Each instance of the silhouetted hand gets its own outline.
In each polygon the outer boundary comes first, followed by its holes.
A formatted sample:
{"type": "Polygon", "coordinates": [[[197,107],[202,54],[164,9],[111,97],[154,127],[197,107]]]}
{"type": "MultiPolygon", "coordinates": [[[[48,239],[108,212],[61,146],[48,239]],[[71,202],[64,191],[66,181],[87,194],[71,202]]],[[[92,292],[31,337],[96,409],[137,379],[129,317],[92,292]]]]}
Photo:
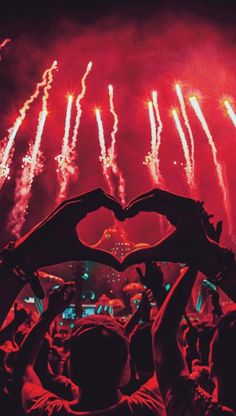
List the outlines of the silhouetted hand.
{"type": "Polygon", "coordinates": [[[219,243],[222,232],[223,226],[223,221],[221,221],[217,222],[216,227],[210,220],[215,216],[211,214],[208,214],[206,210],[205,210],[202,202],[200,203],[201,207],[201,212],[203,223],[205,230],[206,233],[210,239],[218,243],[219,243]]]}
{"type": "Polygon", "coordinates": [[[152,294],[149,289],[147,289],[143,291],[142,296],[138,309],[139,316],[145,321],[149,321],[150,317],[151,305],[151,300],[152,294]]]}
{"type": "Polygon", "coordinates": [[[58,289],[51,291],[49,295],[47,311],[52,314],[56,316],[58,314],[63,312],[70,304],[72,300],[75,293],[75,286],[73,282],[63,283],[58,289]]]}
{"type": "Polygon", "coordinates": [[[118,270],[121,268],[118,260],[111,254],[103,250],[95,249],[84,244],[79,238],[76,229],[79,222],[89,213],[95,211],[101,207],[105,207],[112,211],[117,217],[122,218],[123,212],[122,207],[116,199],[106,193],[101,189],[96,189],[72,199],[66,201],[61,204],[45,219],[36,226],[27,234],[20,239],[17,243],[14,253],[16,260],[16,264],[18,264],[26,270],[33,270],[47,265],[51,265],[68,261],[85,260],[95,261],[106,264],[118,270]]]}
{"type": "Polygon", "coordinates": [[[142,211],[149,212],[157,212],[165,216],[176,229],[155,245],[148,248],[136,250],[127,255],[122,262],[123,268],[127,268],[131,265],[143,262],[155,260],[162,261],[179,262],[196,267],[205,274],[210,277],[214,277],[228,261],[230,265],[233,260],[233,254],[227,252],[216,243],[209,239],[205,232],[202,214],[202,204],[191,199],[175,195],[166,191],[155,189],[153,191],[143,194],[136,198],[129,204],[125,210],[125,215],[127,219],[133,217],[142,211]]]}
{"type": "Polygon", "coordinates": [[[141,283],[151,290],[152,291],[154,300],[156,300],[158,307],[160,307],[164,300],[166,296],[166,291],[164,285],[164,280],[163,273],[160,266],[155,262],[149,261],[145,263],[145,272],[143,273],[140,267],[136,267],[136,270],[139,276],[140,280],[141,283]]]}
{"type": "Polygon", "coordinates": [[[29,315],[26,309],[22,308],[18,308],[18,304],[16,302],[14,305],[14,318],[18,323],[22,323],[26,321],[29,317],[29,315]]]}

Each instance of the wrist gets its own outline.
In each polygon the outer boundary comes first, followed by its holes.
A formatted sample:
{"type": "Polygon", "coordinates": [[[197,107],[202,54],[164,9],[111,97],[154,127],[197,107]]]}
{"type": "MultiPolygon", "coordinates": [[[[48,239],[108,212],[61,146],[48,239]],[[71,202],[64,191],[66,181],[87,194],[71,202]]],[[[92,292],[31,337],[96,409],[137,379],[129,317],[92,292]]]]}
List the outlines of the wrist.
{"type": "Polygon", "coordinates": [[[58,313],[51,309],[52,308],[48,308],[42,313],[41,318],[41,319],[48,322],[48,323],[52,323],[53,321],[56,317],[58,313]]]}
{"type": "Polygon", "coordinates": [[[205,263],[201,271],[209,278],[209,280],[215,283],[219,283],[226,278],[229,273],[230,273],[231,269],[235,267],[235,256],[233,252],[218,245],[211,242],[209,249],[206,254],[206,259],[205,263]]]}

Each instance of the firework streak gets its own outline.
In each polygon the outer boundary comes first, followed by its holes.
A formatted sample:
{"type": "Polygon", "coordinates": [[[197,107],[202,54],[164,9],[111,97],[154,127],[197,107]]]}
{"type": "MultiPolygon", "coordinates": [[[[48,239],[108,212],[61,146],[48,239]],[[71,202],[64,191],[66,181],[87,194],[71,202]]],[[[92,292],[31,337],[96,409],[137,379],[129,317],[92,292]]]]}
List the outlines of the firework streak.
{"type": "Polygon", "coordinates": [[[81,100],[84,98],[86,91],[86,79],[92,68],[92,62],[90,61],[87,66],[86,70],[81,80],[81,91],[77,97],[75,103],[77,112],[76,114],[75,123],[72,136],[71,143],[69,142],[70,122],[71,116],[72,98],[69,98],[67,107],[65,127],[65,131],[62,145],[62,149],[61,154],[55,157],[58,165],[57,170],[59,185],[59,192],[57,196],[57,203],[61,202],[62,199],[66,198],[68,191],[68,186],[71,178],[75,178],[78,173],[78,169],[77,152],[76,150],[78,133],[79,128],[82,114],[81,100]]]}
{"type": "Polygon", "coordinates": [[[40,150],[41,142],[45,123],[47,116],[47,103],[49,96],[49,91],[51,88],[53,80],[53,72],[56,68],[56,64],[48,70],[46,84],[44,88],[42,100],[42,108],[39,114],[35,140],[35,143],[30,143],[28,153],[23,159],[22,171],[16,181],[16,184],[14,200],[15,204],[10,216],[9,225],[13,234],[18,238],[20,237],[22,228],[24,224],[27,213],[28,206],[31,195],[31,190],[34,179],[43,169],[44,165],[44,159],[40,150]]]}
{"type": "Polygon", "coordinates": [[[184,132],[179,118],[178,113],[176,109],[173,109],[172,112],[171,112],[180,138],[186,163],[185,169],[186,173],[187,182],[189,186],[191,191],[193,192],[194,188],[194,184],[193,180],[192,169],[190,154],[186,137],[184,132]]]}
{"type": "Polygon", "coordinates": [[[73,95],[69,95],[68,100],[66,114],[64,134],[61,153],[60,155],[56,156],[56,158],[58,165],[57,171],[59,184],[59,192],[57,196],[57,203],[59,204],[66,196],[66,192],[68,181],[68,176],[74,173],[73,168],[69,162],[70,152],[69,142],[69,138],[71,119],[71,115],[73,99],[73,95]]]}
{"type": "Polygon", "coordinates": [[[178,83],[175,86],[176,93],[179,101],[181,112],[183,117],[184,123],[186,127],[190,141],[191,151],[191,171],[192,169],[191,176],[191,189],[193,196],[196,196],[196,192],[195,171],[195,158],[194,139],[191,127],[188,119],[184,98],[182,92],[181,87],[178,83]]]}
{"type": "Polygon", "coordinates": [[[110,111],[113,116],[114,120],[113,129],[111,133],[111,145],[109,149],[108,148],[108,153],[112,170],[114,175],[118,178],[118,193],[120,198],[123,204],[124,203],[125,205],[125,181],[121,172],[117,165],[116,156],[115,146],[116,144],[116,134],[118,130],[118,117],[114,107],[114,97],[112,84],[108,86],[109,97],[110,111]]]}
{"type": "Polygon", "coordinates": [[[111,165],[110,157],[107,154],[105,139],[104,134],[104,130],[100,111],[98,108],[95,111],[96,118],[98,129],[98,135],[101,152],[99,159],[101,161],[103,168],[103,173],[105,177],[109,190],[109,191],[112,195],[114,194],[114,190],[111,182],[109,173],[109,169],[111,165]]]}
{"type": "Polygon", "coordinates": [[[234,125],[235,128],[236,126],[236,114],[235,114],[229,101],[227,100],[225,100],[224,103],[225,106],[228,114],[231,120],[234,125]]]}
{"type": "Polygon", "coordinates": [[[231,215],[231,207],[228,192],[227,186],[225,182],[222,167],[218,160],[217,155],[217,150],[215,145],[214,140],[210,131],[206,120],[199,104],[196,97],[192,95],[189,99],[192,106],[196,115],[199,120],[208,140],[208,142],[211,148],[213,159],[215,166],[219,185],[221,189],[223,196],[223,201],[228,222],[230,235],[233,236],[233,231],[231,215]]]}
{"type": "Polygon", "coordinates": [[[148,104],[149,117],[151,132],[151,151],[145,158],[144,164],[149,166],[150,172],[152,178],[154,183],[160,186],[164,186],[164,180],[160,172],[160,168],[159,151],[161,143],[161,135],[163,128],[163,126],[160,114],[157,97],[157,92],[153,90],[152,95],[152,101],[149,101],[148,104]],[[158,127],[156,127],[156,122],[158,123],[158,127]]]}
{"type": "Polygon", "coordinates": [[[29,99],[26,100],[23,106],[19,111],[19,115],[16,120],[12,127],[8,131],[8,136],[4,139],[2,141],[0,148],[1,161],[0,164],[0,190],[8,177],[9,179],[10,166],[14,152],[14,143],[16,135],[22,123],[25,118],[26,114],[34,100],[37,98],[40,92],[41,88],[46,86],[48,82],[48,79],[53,70],[57,69],[57,61],[54,61],[51,67],[43,73],[42,81],[38,83],[34,92],[29,99]]]}
{"type": "Polygon", "coordinates": [[[0,62],[2,60],[1,51],[6,45],[8,43],[12,40],[8,38],[4,39],[0,44],[0,62]]]}

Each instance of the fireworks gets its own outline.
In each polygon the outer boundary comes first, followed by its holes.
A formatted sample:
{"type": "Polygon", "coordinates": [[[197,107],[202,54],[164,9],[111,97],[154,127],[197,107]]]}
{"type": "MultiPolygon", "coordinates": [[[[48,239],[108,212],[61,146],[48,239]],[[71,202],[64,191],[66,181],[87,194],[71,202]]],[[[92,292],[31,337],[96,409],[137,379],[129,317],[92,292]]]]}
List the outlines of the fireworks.
{"type": "Polygon", "coordinates": [[[54,61],[51,67],[43,73],[42,81],[37,84],[34,92],[29,99],[26,100],[23,106],[19,111],[19,115],[16,120],[12,127],[8,131],[8,136],[2,141],[3,145],[0,151],[1,157],[2,159],[0,165],[0,190],[3,185],[6,179],[9,175],[10,170],[10,166],[14,151],[14,141],[17,133],[22,123],[26,116],[27,111],[29,110],[30,106],[38,96],[42,87],[45,87],[52,78],[52,73],[57,67],[57,61],[54,61]]]}
{"type": "Polygon", "coordinates": [[[115,144],[116,146],[116,134],[118,130],[118,117],[114,107],[114,98],[113,87],[114,86],[110,85],[108,87],[109,97],[110,111],[113,116],[114,120],[113,129],[111,133],[111,145],[109,149],[108,148],[108,153],[111,165],[112,170],[114,174],[118,179],[118,190],[119,196],[121,199],[122,203],[125,203],[125,181],[123,176],[117,164],[116,159],[115,144]]]}
{"type": "Polygon", "coordinates": [[[90,61],[87,66],[87,68],[81,80],[81,91],[79,95],[77,96],[76,101],[77,114],[76,117],[75,124],[73,132],[71,147],[72,159],[74,158],[73,152],[75,151],[78,133],[78,129],[79,129],[82,112],[81,101],[84,97],[86,92],[86,79],[92,68],[92,62],[90,61]]]}
{"type": "Polygon", "coordinates": [[[11,213],[8,226],[10,227],[13,234],[18,238],[20,237],[21,231],[24,224],[29,202],[31,195],[31,190],[35,175],[37,175],[43,170],[44,162],[40,149],[43,132],[48,112],[47,109],[47,103],[49,96],[49,91],[51,88],[53,80],[53,70],[56,69],[56,61],[51,68],[47,72],[45,80],[45,85],[42,98],[42,108],[39,114],[35,140],[35,142],[30,144],[28,154],[23,159],[22,171],[20,173],[16,181],[16,185],[14,198],[15,204],[11,213]]]}
{"type": "Polygon", "coordinates": [[[109,189],[109,193],[113,194],[114,192],[109,175],[108,170],[108,169],[111,165],[111,160],[107,153],[105,140],[104,131],[100,110],[97,107],[95,110],[96,119],[98,127],[98,135],[101,152],[99,159],[102,163],[104,176],[105,176],[109,189]]]}
{"type": "Polygon", "coordinates": [[[59,191],[57,197],[57,203],[60,203],[67,195],[70,179],[74,177],[78,171],[77,160],[77,153],[76,149],[78,132],[80,124],[82,113],[81,101],[84,97],[86,92],[86,79],[92,68],[92,62],[90,61],[87,66],[86,70],[81,80],[81,91],[77,97],[75,103],[77,112],[76,113],[75,123],[72,136],[71,143],[69,139],[71,122],[71,118],[72,104],[73,98],[70,94],[68,97],[68,102],[67,107],[64,134],[61,153],[55,157],[58,165],[57,170],[59,185],[59,191]]]}
{"type": "MultiPolygon", "coordinates": [[[[45,161],[41,151],[41,143],[48,112],[47,107],[49,93],[53,80],[53,71],[58,67],[55,60],[52,65],[43,74],[42,80],[37,84],[34,92],[24,103],[12,127],[8,131],[8,135],[0,144],[0,189],[9,176],[12,158],[14,153],[15,138],[32,104],[43,90],[41,110],[39,114],[35,140],[30,142],[27,153],[23,159],[22,169],[16,179],[14,205],[9,222],[10,227],[14,235],[19,237],[25,220],[30,199],[34,178],[43,170],[45,161]]],[[[59,187],[57,195],[57,204],[68,196],[70,180],[76,177],[78,172],[77,157],[77,141],[82,115],[82,108],[81,103],[86,93],[86,80],[92,68],[92,62],[89,62],[81,80],[81,90],[75,100],[75,115],[72,111],[74,102],[72,95],[68,95],[67,100],[63,137],[60,154],[55,157],[57,164],[57,175],[59,187]]],[[[114,102],[114,91],[113,86],[109,84],[108,88],[110,117],[112,117],[112,126],[110,134],[109,146],[106,141],[101,110],[96,108],[95,112],[97,125],[100,150],[99,160],[101,161],[103,173],[109,192],[113,195],[119,197],[123,204],[125,204],[125,180],[117,162],[117,136],[119,125],[119,121],[114,102]]],[[[175,89],[179,104],[179,111],[173,108],[171,113],[175,127],[180,138],[185,161],[181,162],[184,167],[186,180],[192,196],[196,198],[195,157],[195,147],[194,138],[181,85],[176,82],[175,89]]],[[[160,187],[166,187],[165,183],[160,171],[160,148],[162,141],[163,124],[161,116],[159,98],[157,91],[152,91],[148,107],[151,143],[149,153],[145,158],[145,163],[148,167],[152,181],[156,185],[160,187]]],[[[230,234],[233,238],[230,200],[226,180],[222,166],[218,159],[217,148],[197,98],[194,94],[190,99],[191,105],[207,138],[211,150],[219,186],[223,195],[223,203],[229,225],[230,234]]],[[[222,103],[235,128],[236,126],[236,114],[233,109],[230,98],[225,96],[222,103]]],[[[177,158],[173,157],[174,165],[178,164],[177,158]]],[[[0,47],[4,47],[3,42],[0,47]]]]}
{"type": "Polygon", "coordinates": [[[71,166],[69,157],[70,155],[69,137],[71,121],[71,114],[72,110],[73,96],[69,94],[68,99],[66,113],[64,133],[64,137],[63,138],[61,154],[55,157],[56,161],[57,159],[58,166],[57,170],[59,183],[59,192],[57,198],[58,205],[65,197],[68,184],[68,179],[69,175],[75,173],[71,166]]]}
{"type": "MultiPolygon", "coordinates": [[[[177,83],[175,86],[176,93],[179,101],[181,111],[183,118],[188,134],[190,140],[191,150],[191,168],[192,172],[191,177],[192,175],[191,181],[192,185],[191,186],[193,192],[196,187],[195,180],[195,168],[194,141],[193,133],[189,122],[186,110],[185,103],[180,84],[177,83]]],[[[192,193],[195,194],[195,192],[192,193]]]]}
{"type": "Polygon", "coordinates": [[[185,134],[182,127],[178,114],[177,110],[174,108],[171,112],[178,132],[180,137],[184,155],[186,163],[186,168],[185,166],[187,182],[191,190],[192,190],[194,185],[193,181],[192,168],[190,154],[185,134]]]}
{"type": "Polygon", "coordinates": [[[230,234],[232,235],[232,230],[231,209],[230,202],[227,187],[224,178],[222,167],[218,160],[217,155],[217,149],[215,145],[214,140],[210,131],[206,120],[196,97],[192,95],[189,99],[192,106],[196,115],[199,120],[208,140],[208,142],[211,148],[213,159],[215,166],[218,179],[218,182],[222,192],[224,205],[228,221],[230,234]]]}
{"type": "Polygon", "coordinates": [[[224,104],[226,108],[228,114],[235,127],[236,127],[236,114],[235,114],[229,101],[228,100],[224,100],[224,104]]]}
{"type": "Polygon", "coordinates": [[[8,38],[4,39],[0,44],[0,62],[2,60],[1,51],[6,45],[8,43],[12,40],[8,38]]]}
{"type": "Polygon", "coordinates": [[[153,90],[152,95],[152,101],[149,101],[148,104],[149,117],[151,132],[151,151],[145,158],[144,164],[149,166],[151,176],[153,180],[154,184],[164,186],[164,181],[162,177],[160,172],[160,168],[159,151],[161,143],[161,135],[163,128],[163,126],[160,114],[157,97],[157,92],[153,90]],[[158,127],[156,127],[156,122],[158,123],[158,127]]]}

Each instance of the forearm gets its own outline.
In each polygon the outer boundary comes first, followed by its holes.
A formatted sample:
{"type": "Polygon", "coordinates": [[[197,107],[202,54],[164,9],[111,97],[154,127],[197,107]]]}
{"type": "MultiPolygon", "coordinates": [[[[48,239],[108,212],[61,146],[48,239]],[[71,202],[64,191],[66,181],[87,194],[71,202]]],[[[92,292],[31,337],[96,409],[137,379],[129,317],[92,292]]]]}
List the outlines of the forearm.
{"type": "Polygon", "coordinates": [[[24,283],[10,270],[9,270],[0,263],[0,328],[5,320],[11,308],[20,292],[24,285],[24,283]]]}
{"type": "Polygon", "coordinates": [[[159,332],[165,332],[168,334],[174,334],[177,336],[179,325],[187,305],[192,289],[194,283],[196,279],[197,274],[197,270],[191,267],[184,270],[168,294],[161,308],[154,324],[155,332],[157,336],[159,332]]]}
{"type": "Polygon", "coordinates": [[[126,323],[124,327],[125,332],[128,337],[131,333],[139,323],[140,318],[140,314],[138,309],[137,311],[134,312],[126,323]]]}
{"type": "Polygon", "coordinates": [[[25,370],[29,366],[33,366],[39,352],[45,335],[50,325],[55,318],[55,314],[50,313],[47,309],[41,316],[38,321],[30,331],[24,341],[21,347],[17,357],[17,362],[16,367],[19,374],[23,375],[25,370]]]}
{"type": "Polygon", "coordinates": [[[2,344],[7,340],[11,339],[14,334],[17,330],[17,329],[21,324],[22,323],[15,319],[14,319],[5,327],[0,332],[0,344],[2,344]]]}
{"type": "Polygon", "coordinates": [[[152,330],[153,340],[153,345],[154,363],[159,385],[164,397],[169,388],[180,375],[187,375],[188,371],[187,364],[185,360],[183,352],[178,341],[178,333],[179,325],[189,299],[190,294],[197,275],[197,270],[188,267],[180,276],[177,281],[168,294],[154,322],[152,330]]]}
{"type": "Polygon", "coordinates": [[[235,302],[236,302],[236,261],[235,261],[233,266],[230,271],[221,281],[217,282],[215,282],[226,294],[228,296],[235,302]]]}

